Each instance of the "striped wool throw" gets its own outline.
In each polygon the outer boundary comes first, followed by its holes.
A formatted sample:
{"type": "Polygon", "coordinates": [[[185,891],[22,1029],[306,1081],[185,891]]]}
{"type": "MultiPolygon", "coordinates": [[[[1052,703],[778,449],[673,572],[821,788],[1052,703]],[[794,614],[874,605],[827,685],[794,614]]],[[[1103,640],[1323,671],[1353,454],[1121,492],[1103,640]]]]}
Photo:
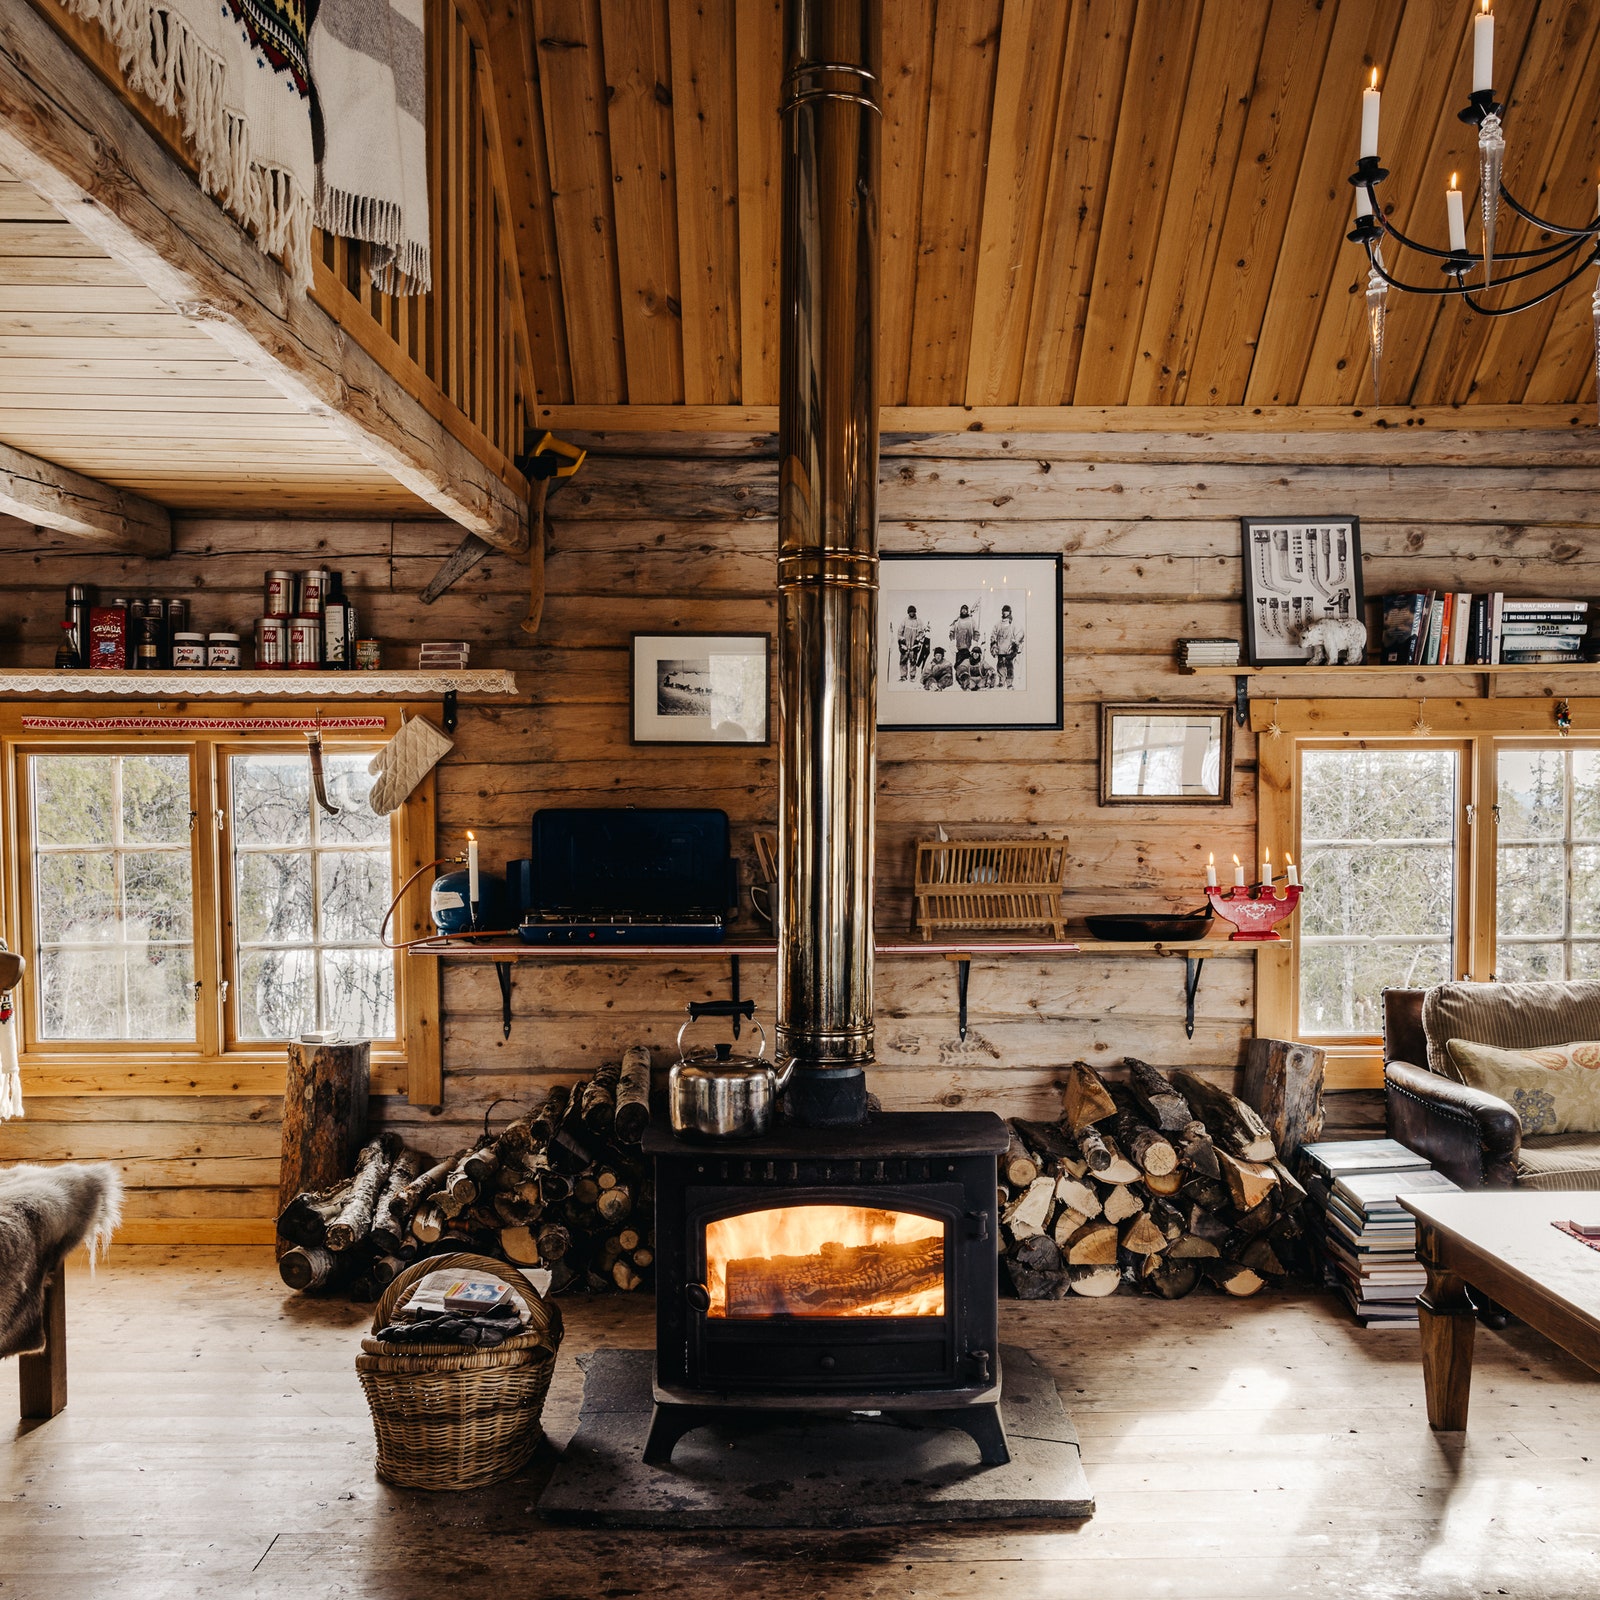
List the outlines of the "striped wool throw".
{"type": "Polygon", "coordinates": [[[307,0],[63,0],[73,12],[98,24],[112,41],[128,84],[180,120],[198,169],[200,185],[250,230],[263,252],[281,258],[299,288],[309,287],[312,274],[312,226],[315,174],[309,105],[307,0]]]}
{"type": "Polygon", "coordinates": [[[371,279],[381,291],[404,294],[424,293],[431,285],[427,172],[424,0],[320,0],[310,38],[311,70],[326,139],[318,172],[316,219],[323,230],[371,244],[371,279]]]}

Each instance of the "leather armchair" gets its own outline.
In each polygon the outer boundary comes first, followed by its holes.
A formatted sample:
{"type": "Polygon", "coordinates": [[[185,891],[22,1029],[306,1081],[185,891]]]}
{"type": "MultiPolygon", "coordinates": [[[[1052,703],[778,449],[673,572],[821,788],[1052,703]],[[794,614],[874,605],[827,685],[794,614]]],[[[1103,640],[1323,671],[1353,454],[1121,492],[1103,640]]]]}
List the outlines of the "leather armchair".
{"type": "Polygon", "coordinates": [[[1386,1119],[1388,1135],[1424,1157],[1464,1189],[1509,1188],[1515,1186],[1522,1135],[1520,1119],[1511,1105],[1492,1094],[1449,1080],[1429,1070],[1422,1021],[1423,989],[1384,990],[1386,1119]]]}

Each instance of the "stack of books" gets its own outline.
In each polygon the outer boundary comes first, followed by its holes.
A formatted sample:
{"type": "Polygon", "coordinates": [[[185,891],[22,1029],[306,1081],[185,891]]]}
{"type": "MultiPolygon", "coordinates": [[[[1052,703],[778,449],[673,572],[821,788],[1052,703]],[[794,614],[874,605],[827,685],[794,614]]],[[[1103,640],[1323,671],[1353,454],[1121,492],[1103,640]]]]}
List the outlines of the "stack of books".
{"type": "Polygon", "coordinates": [[[1446,665],[1557,664],[1581,660],[1589,628],[1589,604],[1586,600],[1509,598],[1500,592],[1481,594],[1418,591],[1388,595],[1383,598],[1382,660],[1390,665],[1446,665]]]}
{"type": "Polygon", "coordinates": [[[1399,1195],[1429,1191],[1450,1191],[1459,1187],[1424,1159],[1395,1140],[1381,1139],[1322,1142],[1301,1147],[1302,1174],[1311,1200],[1312,1229],[1328,1269],[1328,1281],[1342,1293],[1361,1326],[1416,1326],[1416,1299],[1426,1284],[1425,1272],[1415,1259],[1416,1221],[1400,1204],[1399,1195]]]}
{"type": "Polygon", "coordinates": [[[460,670],[467,668],[471,645],[465,642],[430,642],[419,645],[419,670],[460,670]]]}
{"type": "Polygon", "coordinates": [[[1185,638],[1179,640],[1180,665],[1189,669],[1202,666],[1234,667],[1239,664],[1241,652],[1240,641],[1232,639],[1200,638],[1185,638]]]}

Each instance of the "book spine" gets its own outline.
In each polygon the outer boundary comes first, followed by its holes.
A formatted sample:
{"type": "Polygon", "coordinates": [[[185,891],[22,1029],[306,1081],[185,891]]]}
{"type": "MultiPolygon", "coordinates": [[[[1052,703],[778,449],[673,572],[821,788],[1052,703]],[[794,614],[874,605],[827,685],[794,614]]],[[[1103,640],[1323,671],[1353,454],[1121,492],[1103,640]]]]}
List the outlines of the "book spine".
{"type": "Polygon", "coordinates": [[[1503,617],[1504,593],[1496,590],[1490,597],[1490,643],[1487,664],[1501,664],[1501,632],[1503,617]]]}
{"type": "Polygon", "coordinates": [[[1430,608],[1430,620],[1429,635],[1423,664],[1432,665],[1439,664],[1445,616],[1444,596],[1434,591],[1430,608]]]}
{"type": "Polygon", "coordinates": [[[1411,647],[1407,664],[1416,665],[1421,664],[1424,656],[1431,606],[1431,596],[1425,592],[1419,592],[1413,622],[1411,647]]]}
{"type": "Polygon", "coordinates": [[[1452,664],[1463,665],[1468,661],[1472,597],[1469,593],[1458,593],[1455,597],[1453,616],[1455,626],[1452,643],[1452,664]]]}

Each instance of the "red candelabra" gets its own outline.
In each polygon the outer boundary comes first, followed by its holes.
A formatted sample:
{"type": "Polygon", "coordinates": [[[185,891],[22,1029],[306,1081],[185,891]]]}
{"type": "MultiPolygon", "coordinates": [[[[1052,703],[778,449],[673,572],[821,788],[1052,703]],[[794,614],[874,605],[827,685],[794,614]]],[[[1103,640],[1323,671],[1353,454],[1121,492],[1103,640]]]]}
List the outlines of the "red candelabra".
{"type": "Polygon", "coordinates": [[[1230,940],[1276,941],[1282,938],[1274,926],[1293,914],[1300,900],[1302,890],[1299,884],[1287,884],[1279,897],[1270,882],[1249,887],[1235,886],[1225,891],[1216,886],[1208,886],[1205,891],[1217,913],[1236,926],[1230,940]]]}

